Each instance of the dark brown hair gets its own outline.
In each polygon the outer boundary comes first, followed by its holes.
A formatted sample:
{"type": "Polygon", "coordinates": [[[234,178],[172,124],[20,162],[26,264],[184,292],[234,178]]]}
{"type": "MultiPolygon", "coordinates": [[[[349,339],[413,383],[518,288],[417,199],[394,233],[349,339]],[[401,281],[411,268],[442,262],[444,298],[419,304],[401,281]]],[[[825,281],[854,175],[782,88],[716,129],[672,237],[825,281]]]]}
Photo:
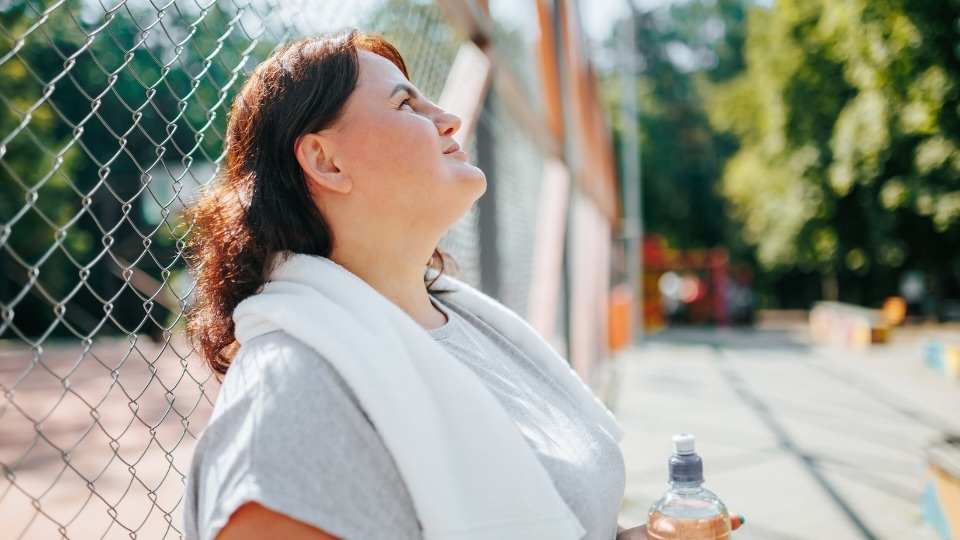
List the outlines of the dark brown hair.
{"type": "MultiPolygon", "coordinates": [[[[280,48],[254,70],[234,100],[227,125],[225,167],[188,214],[194,223],[188,242],[188,256],[196,281],[196,303],[188,314],[187,333],[212,370],[222,377],[238,349],[232,312],[241,301],[260,291],[265,282],[266,265],[273,255],[281,251],[329,257],[334,241],[330,228],[308,192],[306,180],[294,152],[295,142],[304,134],[321,131],[335,125],[357,83],[360,69],[358,51],[369,51],[392,61],[409,80],[408,70],[398,50],[380,35],[353,31],[332,36],[317,36],[299,39],[280,48]]],[[[427,266],[443,273],[446,255],[436,249],[427,266]]],[[[424,277],[430,287],[437,280],[424,277]]]]}

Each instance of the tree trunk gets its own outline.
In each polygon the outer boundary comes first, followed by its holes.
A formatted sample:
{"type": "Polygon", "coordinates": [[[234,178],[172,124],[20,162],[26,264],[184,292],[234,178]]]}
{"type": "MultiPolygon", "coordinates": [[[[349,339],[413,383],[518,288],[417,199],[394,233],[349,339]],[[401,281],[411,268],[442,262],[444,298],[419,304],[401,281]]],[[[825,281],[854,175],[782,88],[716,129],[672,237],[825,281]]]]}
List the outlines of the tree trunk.
{"type": "Polygon", "coordinates": [[[821,272],[821,294],[824,301],[838,301],[839,297],[839,290],[837,275],[835,271],[821,272]]]}

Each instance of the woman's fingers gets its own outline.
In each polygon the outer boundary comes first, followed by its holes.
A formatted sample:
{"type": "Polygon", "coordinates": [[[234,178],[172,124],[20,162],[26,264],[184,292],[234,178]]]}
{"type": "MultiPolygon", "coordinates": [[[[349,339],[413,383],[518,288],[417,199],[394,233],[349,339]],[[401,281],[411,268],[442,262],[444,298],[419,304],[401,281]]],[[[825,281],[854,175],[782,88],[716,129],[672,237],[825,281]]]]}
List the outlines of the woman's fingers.
{"type": "Polygon", "coordinates": [[[739,514],[731,514],[731,529],[736,530],[742,526],[745,522],[745,518],[739,514]]]}
{"type": "Polygon", "coordinates": [[[650,540],[646,533],[647,529],[647,525],[641,525],[641,526],[629,529],[622,530],[616,537],[616,540],[650,540]]]}

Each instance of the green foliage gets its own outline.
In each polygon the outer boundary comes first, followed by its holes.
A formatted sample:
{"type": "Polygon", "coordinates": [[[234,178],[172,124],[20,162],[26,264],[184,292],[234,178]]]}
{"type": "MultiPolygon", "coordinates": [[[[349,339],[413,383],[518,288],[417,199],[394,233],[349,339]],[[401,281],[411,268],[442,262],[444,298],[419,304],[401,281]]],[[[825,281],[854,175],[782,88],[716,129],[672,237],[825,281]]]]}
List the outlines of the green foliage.
{"type": "MultiPolygon", "coordinates": [[[[724,160],[734,149],[732,138],[717,135],[710,124],[704,107],[705,95],[713,81],[729,80],[743,69],[742,47],[747,0],[695,0],[635,15],[638,68],[637,80],[641,154],[643,213],[645,232],[662,235],[674,248],[698,248],[732,244],[737,235],[727,222],[722,200],[715,188],[724,160]]],[[[619,72],[602,76],[602,89],[611,109],[619,106],[619,72]]],[[[619,141],[621,127],[615,124],[615,140],[619,141]]],[[[618,35],[608,47],[615,51],[618,35]]]]}
{"type": "Polygon", "coordinates": [[[215,4],[207,10],[168,8],[161,18],[155,9],[122,5],[108,13],[82,0],[61,2],[11,2],[0,10],[0,204],[0,302],[15,309],[14,326],[21,335],[72,334],[86,337],[104,322],[127,331],[149,331],[167,325],[158,308],[133,290],[122,270],[130,264],[164,282],[182,265],[176,246],[187,230],[178,220],[176,210],[193,188],[211,178],[195,176],[196,164],[220,160],[227,109],[243,75],[242,69],[255,44],[235,20],[235,14],[215,4]],[[146,203],[163,208],[160,224],[145,221],[141,208],[146,203]],[[170,195],[160,188],[158,178],[173,185],[170,195]]]}
{"type": "Polygon", "coordinates": [[[743,224],[744,238],[756,248],[759,262],[769,270],[801,269],[865,280],[868,272],[876,285],[870,294],[849,299],[870,303],[895,292],[896,277],[904,268],[924,268],[941,295],[958,295],[960,256],[960,127],[958,120],[960,74],[955,27],[959,12],[956,2],[911,2],[904,0],[779,0],[771,9],[756,7],[749,12],[745,71],[734,79],[711,86],[708,110],[714,128],[733,135],[741,147],[726,165],[721,188],[737,220],[743,224]]]}

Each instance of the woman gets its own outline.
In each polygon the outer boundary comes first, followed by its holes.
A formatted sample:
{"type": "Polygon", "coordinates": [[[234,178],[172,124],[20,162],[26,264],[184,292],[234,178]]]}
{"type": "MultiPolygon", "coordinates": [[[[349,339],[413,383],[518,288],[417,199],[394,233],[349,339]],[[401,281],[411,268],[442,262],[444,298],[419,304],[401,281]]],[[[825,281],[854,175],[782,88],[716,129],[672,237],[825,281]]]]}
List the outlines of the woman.
{"type": "MultiPolygon", "coordinates": [[[[211,420],[198,442],[188,479],[185,501],[186,538],[470,538],[613,539],[620,530],[616,523],[624,488],[624,463],[617,444],[622,432],[610,413],[522,320],[488,298],[444,275],[444,256],[436,249],[439,239],[485,191],[485,178],[453,140],[461,120],[430,102],[410,83],[402,57],[382,36],[354,32],[295,41],[276,52],[253,72],[235,100],[228,125],[226,164],[222,177],[195,206],[192,256],[197,282],[197,303],[189,318],[189,335],[223,383],[211,420]]],[[[644,538],[641,528],[619,537],[644,538]]]]}

